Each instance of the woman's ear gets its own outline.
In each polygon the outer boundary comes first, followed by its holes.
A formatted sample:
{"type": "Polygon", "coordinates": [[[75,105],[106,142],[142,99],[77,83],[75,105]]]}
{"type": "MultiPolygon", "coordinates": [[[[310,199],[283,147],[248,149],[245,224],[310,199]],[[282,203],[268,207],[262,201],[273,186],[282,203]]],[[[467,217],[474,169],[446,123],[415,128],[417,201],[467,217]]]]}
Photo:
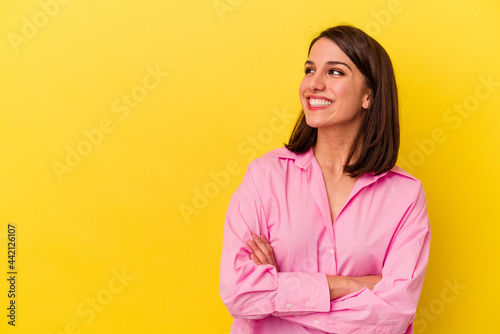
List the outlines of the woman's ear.
{"type": "Polygon", "coordinates": [[[371,104],[372,90],[370,89],[369,88],[367,92],[363,97],[362,108],[365,109],[369,109],[369,108],[371,104]]]}

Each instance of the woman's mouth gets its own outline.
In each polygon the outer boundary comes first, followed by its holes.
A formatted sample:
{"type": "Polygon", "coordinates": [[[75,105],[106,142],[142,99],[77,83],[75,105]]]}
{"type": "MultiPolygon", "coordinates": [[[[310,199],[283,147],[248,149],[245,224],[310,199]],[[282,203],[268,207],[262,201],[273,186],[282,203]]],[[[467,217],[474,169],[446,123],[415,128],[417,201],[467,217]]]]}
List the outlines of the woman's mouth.
{"type": "Polygon", "coordinates": [[[308,101],[309,106],[313,108],[321,108],[326,107],[332,104],[333,102],[333,101],[325,99],[319,98],[309,98],[308,101]]]}

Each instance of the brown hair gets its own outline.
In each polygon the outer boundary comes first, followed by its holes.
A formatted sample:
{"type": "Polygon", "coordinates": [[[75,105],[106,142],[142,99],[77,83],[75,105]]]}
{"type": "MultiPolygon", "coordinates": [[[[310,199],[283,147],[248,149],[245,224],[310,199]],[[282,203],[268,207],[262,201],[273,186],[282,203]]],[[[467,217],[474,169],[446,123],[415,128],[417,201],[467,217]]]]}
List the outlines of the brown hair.
{"type": "MultiPolygon", "coordinates": [[[[314,43],[321,38],[327,38],[336,44],[350,59],[364,75],[366,86],[372,90],[370,105],[366,112],[359,131],[356,137],[344,169],[353,178],[365,173],[381,174],[393,168],[397,160],[400,140],[398,100],[397,88],[392,63],[385,49],[376,41],[361,30],[352,26],[340,25],[325,30],[312,40],[309,47],[308,56],[314,43]],[[358,146],[361,146],[361,154],[354,164],[349,164],[358,146]]],[[[312,128],[307,123],[302,109],[295,125],[286,148],[297,153],[302,153],[307,151],[316,144],[317,136],[317,128],[312,128]]]]}

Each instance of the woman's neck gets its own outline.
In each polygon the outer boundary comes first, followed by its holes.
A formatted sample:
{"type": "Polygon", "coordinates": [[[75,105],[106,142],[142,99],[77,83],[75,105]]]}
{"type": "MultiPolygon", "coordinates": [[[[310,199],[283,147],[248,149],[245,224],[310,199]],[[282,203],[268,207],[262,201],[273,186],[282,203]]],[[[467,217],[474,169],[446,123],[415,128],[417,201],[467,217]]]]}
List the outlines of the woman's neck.
{"type": "MultiPolygon", "coordinates": [[[[345,176],[344,167],[345,166],[353,145],[356,138],[356,133],[344,134],[333,131],[327,131],[324,129],[318,129],[318,134],[316,143],[313,149],[316,158],[322,169],[338,177],[345,176]]],[[[350,162],[351,163],[355,162],[361,151],[361,147],[358,146],[350,162]]]]}

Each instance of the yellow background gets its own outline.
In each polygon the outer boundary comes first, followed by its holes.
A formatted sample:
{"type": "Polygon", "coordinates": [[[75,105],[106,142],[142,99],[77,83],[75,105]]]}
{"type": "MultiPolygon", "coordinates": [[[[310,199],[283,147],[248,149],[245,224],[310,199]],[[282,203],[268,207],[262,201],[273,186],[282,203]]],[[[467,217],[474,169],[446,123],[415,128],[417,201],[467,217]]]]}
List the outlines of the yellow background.
{"type": "Polygon", "coordinates": [[[416,333],[485,333],[497,330],[499,233],[500,91],[500,2],[492,0],[462,1],[401,0],[353,1],[312,1],[214,0],[184,1],[21,0],[0,4],[0,264],[1,333],[229,333],[231,320],[217,293],[224,213],[231,195],[240,183],[249,160],[286,142],[299,108],[298,89],[309,42],[320,30],[338,23],[354,24],[372,34],[387,50],[394,62],[401,98],[402,145],[400,153],[405,168],[424,182],[433,232],[431,257],[419,309],[416,333]],[[7,223],[16,225],[17,248],[16,327],[7,326],[7,223]],[[86,154],[68,159],[72,149],[86,154]],[[94,144],[85,136],[91,132],[94,144]]]}

